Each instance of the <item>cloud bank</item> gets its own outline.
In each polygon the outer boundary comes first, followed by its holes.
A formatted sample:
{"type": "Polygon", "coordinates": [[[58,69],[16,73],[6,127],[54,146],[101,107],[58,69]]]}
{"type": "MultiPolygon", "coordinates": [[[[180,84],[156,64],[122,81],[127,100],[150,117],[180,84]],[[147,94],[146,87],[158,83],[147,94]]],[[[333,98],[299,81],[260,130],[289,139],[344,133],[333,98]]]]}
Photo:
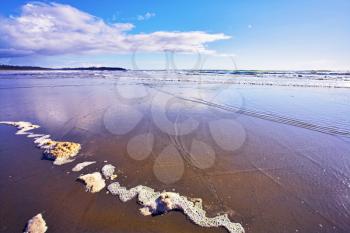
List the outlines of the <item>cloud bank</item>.
{"type": "Polygon", "coordinates": [[[56,55],[90,53],[123,53],[136,51],[155,52],[166,51],[187,52],[216,53],[206,48],[207,43],[219,40],[229,39],[230,37],[221,33],[216,34],[212,34],[201,31],[189,31],[185,32],[173,31],[158,31],[151,33],[133,34],[131,32],[135,25],[128,23],[107,23],[103,20],[99,18],[68,5],[53,3],[46,4],[46,3],[35,2],[26,4],[22,6],[20,15],[0,18],[0,57],[13,57],[33,55],[56,55]]]}

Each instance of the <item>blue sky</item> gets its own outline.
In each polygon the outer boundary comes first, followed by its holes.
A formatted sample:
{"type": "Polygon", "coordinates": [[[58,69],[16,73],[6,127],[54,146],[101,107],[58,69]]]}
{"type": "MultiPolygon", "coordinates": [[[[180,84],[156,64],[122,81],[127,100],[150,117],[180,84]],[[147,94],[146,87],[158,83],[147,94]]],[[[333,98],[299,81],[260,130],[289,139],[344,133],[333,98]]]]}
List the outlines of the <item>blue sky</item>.
{"type": "Polygon", "coordinates": [[[14,0],[2,2],[0,10],[0,63],[50,66],[52,67],[102,65],[136,68],[133,64],[142,69],[166,69],[166,58],[170,53],[174,54],[173,64],[178,68],[229,69],[235,68],[234,63],[238,69],[325,69],[350,70],[350,15],[350,1],[340,0],[252,1],[240,0],[214,1],[127,1],[103,0],[97,1],[82,0],[56,1],[54,5],[50,1],[34,2],[14,0]],[[201,58],[200,66],[195,65],[199,56],[201,58]]]}

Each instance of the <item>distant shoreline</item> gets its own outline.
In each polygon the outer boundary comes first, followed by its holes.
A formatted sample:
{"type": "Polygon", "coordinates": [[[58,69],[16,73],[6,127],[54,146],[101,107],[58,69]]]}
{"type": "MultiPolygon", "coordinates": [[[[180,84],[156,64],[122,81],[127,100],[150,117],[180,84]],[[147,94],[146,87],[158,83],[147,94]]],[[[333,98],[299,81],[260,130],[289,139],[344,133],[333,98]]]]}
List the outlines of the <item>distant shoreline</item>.
{"type": "Polygon", "coordinates": [[[73,70],[81,71],[85,70],[96,71],[127,71],[127,69],[119,67],[86,67],[66,68],[48,68],[44,67],[28,66],[20,66],[4,65],[0,65],[0,71],[40,71],[40,70],[44,71],[48,71],[73,70]]]}
{"type": "MultiPolygon", "coordinates": [[[[208,74],[212,73],[221,74],[219,73],[225,74],[229,73],[234,74],[254,75],[261,74],[284,74],[288,73],[315,74],[335,74],[348,75],[350,74],[350,70],[311,70],[313,69],[307,70],[260,70],[254,69],[232,70],[208,69],[195,70],[187,69],[179,69],[179,71],[188,71],[204,73],[208,74]]],[[[131,70],[126,68],[118,67],[74,67],[52,68],[36,66],[28,66],[6,65],[0,65],[0,71],[126,71],[131,70]]],[[[139,71],[164,71],[164,69],[144,69],[139,71]]]]}

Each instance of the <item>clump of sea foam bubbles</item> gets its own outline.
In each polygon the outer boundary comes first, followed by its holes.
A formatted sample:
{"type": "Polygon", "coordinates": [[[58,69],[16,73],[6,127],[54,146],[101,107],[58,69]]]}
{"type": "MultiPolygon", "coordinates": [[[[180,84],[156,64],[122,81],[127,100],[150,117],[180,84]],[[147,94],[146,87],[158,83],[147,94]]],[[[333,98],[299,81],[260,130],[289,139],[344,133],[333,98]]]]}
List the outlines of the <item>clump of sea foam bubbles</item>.
{"type": "Polygon", "coordinates": [[[190,200],[186,197],[174,192],[157,192],[153,189],[147,186],[139,185],[128,190],[126,187],[121,186],[118,182],[114,182],[107,187],[110,193],[119,197],[120,200],[125,202],[137,197],[138,203],[143,207],[139,209],[142,215],[158,215],[166,213],[173,210],[180,210],[193,222],[198,225],[204,227],[224,227],[231,233],[243,233],[244,229],[240,224],[231,222],[226,214],[210,218],[206,216],[206,213],[201,204],[201,199],[190,200]]]}

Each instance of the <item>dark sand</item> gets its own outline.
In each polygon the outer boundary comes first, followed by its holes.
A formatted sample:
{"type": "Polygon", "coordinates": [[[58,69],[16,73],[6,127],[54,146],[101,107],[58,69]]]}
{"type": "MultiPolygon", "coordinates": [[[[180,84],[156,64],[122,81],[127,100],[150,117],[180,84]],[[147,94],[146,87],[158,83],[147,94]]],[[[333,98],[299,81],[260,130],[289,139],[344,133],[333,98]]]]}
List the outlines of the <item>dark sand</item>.
{"type": "MultiPolygon", "coordinates": [[[[41,211],[51,232],[128,232],[132,233],[159,232],[227,232],[222,228],[204,228],[194,225],[178,212],[171,212],[163,216],[151,217],[142,216],[138,211],[139,206],[133,201],[124,204],[104,191],[97,194],[86,193],[82,184],[75,179],[81,174],[100,170],[105,160],[115,165],[119,171],[117,181],[128,187],[143,184],[159,190],[175,191],[190,197],[201,197],[209,216],[228,213],[232,222],[240,222],[247,232],[256,233],[307,232],[350,232],[350,140],[347,134],[350,130],[350,95],[348,89],[235,85],[193,85],[189,83],[162,84],[99,78],[88,78],[92,75],[86,72],[85,77],[48,78],[28,77],[6,78],[0,79],[0,120],[27,121],[43,126],[33,131],[51,135],[56,140],[81,142],[82,150],[75,162],[62,166],[53,166],[51,162],[42,160],[42,152],[33,145],[32,139],[15,135],[16,128],[0,125],[0,232],[21,232],[27,220],[41,211]],[[233,120],[244,128],[245,139],[242,145],[233,151],[226,150],[216,142],[210,130],[210,121],[233,120]],[[135,160],[128,154],[127,147],[132,137],[146,133],[153,134],[155,143],[151,154],[143,160],[135,160]],[[197,168],[190,157],[190,149],[193,138],[205,142],[215,152],[215,163],[210,167],[210,161],[204,162],[205,169],[197,168]],[[181,135],[181,127],[170,127],[158,117],[164,114],[173,122],[183,122],[190,116],[194,120],[186,128],[196,126],[195,130],[186,135],[181,135]],[[180,152],[177,158],[159,162],[158,155],[170,144],[180,152]],[[79,173],[70,172],[75,163],[85,161],[98,161],[79,173]],[[161,102],[170,94],[177,97],[166,105],[161,102]],[[175,182],[163,183],[155,173],[163,175],[161,179],[170,180],[177,178],[175,182]],[[175,136],[167,131],[175,130],[175,136]]],[[[140,144],[138,150],[145,151],[147,146],[140,144]]],[[[227,145],[225,137],[221,139],[227,145]]]]}

